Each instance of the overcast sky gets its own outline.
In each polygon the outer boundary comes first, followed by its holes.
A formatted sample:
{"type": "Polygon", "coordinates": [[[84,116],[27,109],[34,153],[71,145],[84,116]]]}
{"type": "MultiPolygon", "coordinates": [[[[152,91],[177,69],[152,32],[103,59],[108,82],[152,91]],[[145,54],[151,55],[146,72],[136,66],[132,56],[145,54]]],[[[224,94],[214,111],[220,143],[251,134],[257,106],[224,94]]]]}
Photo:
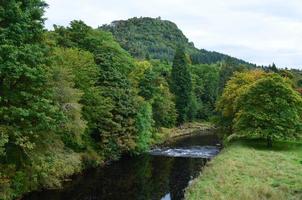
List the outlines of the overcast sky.
{"type": "Polygon", "coordinates": [[[159,16],[163,19],[173,21],[194,44],[198,48],[216,51],[224,53],[261,65],[267,65],[273,62],[279,67],[299,68],[302,69],[302,0],[46,0],[50,7],[46,10],[46,27],[51,29],[53,24],[64,25],[68,25],[71,20],[80,19],[92,27],[97,27],[103,24],[107,24],[115,20],[144,16],[153,17],[159,16]]]}

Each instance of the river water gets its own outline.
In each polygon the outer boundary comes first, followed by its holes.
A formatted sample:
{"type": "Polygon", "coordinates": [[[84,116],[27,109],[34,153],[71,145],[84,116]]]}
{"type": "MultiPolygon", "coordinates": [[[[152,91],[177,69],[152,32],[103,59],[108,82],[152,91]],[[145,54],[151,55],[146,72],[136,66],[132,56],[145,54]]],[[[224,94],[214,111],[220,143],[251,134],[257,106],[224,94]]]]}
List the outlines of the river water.
{"type": "Polygon", "coordinates": [[[178,138],[161,148],[156,148],[146,154],[134,157],[126,156],[106,166],[100,168],[88,170],[81,174],[74,177],[72,181],[65,184],[64,188],[59,190],[47,190],[31,193],[24,197],[23,200],[116,200],[181,200],[184,196],[184,190],[192,180],[199,174],[206,162],[214,156],[219,153],[219,141],[216,135],[210,132],[206,133],[202,133],[178,138]]]}

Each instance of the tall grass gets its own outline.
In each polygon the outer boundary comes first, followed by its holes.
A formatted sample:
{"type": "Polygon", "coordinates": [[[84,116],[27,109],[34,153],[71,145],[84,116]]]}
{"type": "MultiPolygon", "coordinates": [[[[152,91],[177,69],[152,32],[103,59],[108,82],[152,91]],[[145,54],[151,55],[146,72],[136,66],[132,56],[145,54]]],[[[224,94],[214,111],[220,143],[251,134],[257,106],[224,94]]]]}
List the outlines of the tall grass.
{"type": "Polygon", "coordinates": [[[233,200],[239,199],[248,200],[261,200],[265,199],[278,200],[302,200],[302,143],[280,142],[276,142],[273,149],[267,149],[264,142],[257,140],[242,140],[233,143],[225,148],[218,156],[208,163],[203,172],[189,187],[186,192],[186,199],[191,200],[213,199],[233,200]]]}

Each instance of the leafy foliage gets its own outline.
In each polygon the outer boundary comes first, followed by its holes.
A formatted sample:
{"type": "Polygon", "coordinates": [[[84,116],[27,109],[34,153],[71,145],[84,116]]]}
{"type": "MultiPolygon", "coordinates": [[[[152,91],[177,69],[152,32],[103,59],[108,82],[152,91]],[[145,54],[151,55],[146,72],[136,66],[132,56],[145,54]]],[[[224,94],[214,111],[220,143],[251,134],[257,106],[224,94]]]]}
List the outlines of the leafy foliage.
{"type": "Polygon", "coordinates": [[[219,124],[229,129],[229,133],[231,133],[232,132],[233,120],[237,112],[236,107],[236,103],[238,98],[239,98],[249,85],[253,83],[257,80],[265,76],[266,75],[263,71],[257,70],[253,70],[255,71],[251,71],[244,73],[235,73],[233,77],[228,81],[226,86],[222,95],[217,102],[216,109],[220,114],[219,117],[219,124]]]}
{"type": "Polygon", "coordinates": [[[157,94],[154,96],[152,105],[153,111],[153,118],[155,122],[155,127],[159,128],[160,127],[165,127],[170,128],[176,125],[177,115],[176,107],[174,101],[175,97],[174,96],[170,91],[168,86],[167,84],[165,85],[160,85],[158,89],[157,94]]]}
{"type": "Polygon", "coordinates": [[[132,58],[115,42],[110,34],[101,31],[95,30],[85,24],[81,21],[72,21],[70,27],[65,28],[63,27],[55,27],[55,32],[57,38],[58,44],[67,47],[71,45],[90,52],[94,55],[94,59],[100,71],[97,82],[98,87],[101,89],[101,95],[112,103],[107,106],[110,108],[110,114],[103,116],[103,119],[98,126],[98,130],[91,135],[100,145],[105,156],[118,155],[123,151],[130,150],[135,148],[135,140],[137,132],[135,125],[136,108],[135,103],[135,94],[128,77],[129,74],[134,65],[132,58]]]}
{"type": "Polygon", "coordinates": [[[135,18],[124,21],[117,21],[97,29],[93,29],[81,21],[72,21],[68,27],[54,25],[54,31],[45,31],[43,27],[43,15],[46,4],[41,0],[1,1],[0,8],[0,194],[0,199],[15,199],[25,193],[42,187],[53,188],[60,187],[63,178],[78,172],[85,167],[97,166],[106,160],[116,158],[124,152],[138,153],[148,150],[154,138],[155,132],[163,127],[169,128],[195,119],[209,119],[215,114],[214,107],[215,101],[228,83],[217,105],[217,111],[221,113],[221,120],[239,135],[244,131],[250,136],[258,136],[276,139],[283,137],[295,138],[301,129],[301,98],[291,87],[301,88],[301,73],[296,71],[281,70],[274,66],[268,66],[267,71],[274,71],[283,77],[258,71],[243,73],[236,73],[253,67],[248,63],[219,53],[196,49],[172,22],[149,18],[135,18]],[[136,61],[131,55],[141,59],[136,61]]]}
{"type": "Polygon", "coordinates": [[[138,111],[138,113],[136,117],[136,127],[138,131],[138,135],[136,143],[137,143],[136,151],[139,152],[143,152],[149,149],[149,145],[150,146],[153,129],[152,109],[152,106],[147,102],[143,102],[140,107],[138,111]]]}
{"type": "Polygon", "coordinates": [[[234,127],[236,135],[247,135],[253,137],[267,138],[268,146],[271,146],[273,140],[288,139],[294,139],[299,137],[302,130],[301,112],[302,104],[302,99],[298,93],[292,89],[288,82],[276,74],[272,74],[253,83],[239,98],[237,103],[238,111],[234,120],[234,127]]]}
{"type": "Polygon", "coordinates": [[[221,95],[226,85],[226,84],[231,78],[234,74],[236,72],[241,72],[246,71],[254,67],[252,67],[248,65],[236,64],[237,63],[233,61],[235,60],[229,59],[225,59],[221,64],[220,70],[219,73],[218,94],[221,95]]]}
{"type": "Polygon", "coordinates": [[[0,104],[0,125],[6,127],[9,141],[6,147],[7,158],[10,158],[16,151],[20,153],[15,158],[21,165],[21,160],[28,156],[28,152],[34,149],[37,142],[39,142],[41,136],[47,132],[52,132],[57,130],[57,122],[62,115],[52,100],[52,95],[47,82],[48,78],[47,69],[48,60],[47,59],[47,49],[40,43],[43,31],[43,22],[42,15],[45,4],[41,1],[6,1],[1,4],[2,10],[1,14],[0,55],[0,89],[1,93],[0,104]]]}
{"type": "Polygon", "coordinates": [[[196,117],[200,119],[208,119],[212,116],[214,115],[215,104],[218,97],[218,91],[219,71],[219,67],[216,65],[208,65],[204,64],[202,65],[193,65],[190,67],[191,75],[192,73],[193,92],[197,102],[196,114],[197,116],[196,117]]]}
{"type": "Polygon", "coordinates": [[[53,54],[53,60],[52,75],[54,91],[54,95],[55,101],[59,103],[60,107],[66,118],[61,125],[62,138],[66,145],[75,149],[80,148],[84,145],[82,139],[87,126],[86,127],[87,122],[83,118],[82,113],[82,109],[83,105],[81,100],[85,100],[87,97],[87,91],[93,87],[93,73],[97,73],[98,71],[93,69],[97,68],[96,67],[93,60],[92,55],[87,52],[81,52],[75,49],[69,49],[55,48],[53,54]],[[92,77],[86,76],[88,75],[92,75],[92,77]],[[91,72],[88,70],[92,70],[91,72]]]}
{"type": "Polygon", "coordinates": [[[7,130],[5,127],[0,127],[0,157],[5,155],[6,151],[5,153],[5,146],[8,142],[9,141],[7,130]]]}
{"type": "Polygon", "coordinates": [[[242,60],[233,58],[229,56],[220,53],[207,51],[203,49],[200,50],[194,47],[194,44],[187,39],[174,23],[166,20],[161,20],[161,18],[151,18],[147,17],[135,18],[137,17],[126,20],[115,21],[108,25],[101,26],[100,29],[110,31],[123,48],[130,52],[132,56],[142,59],[147,58],[165,60],[172,62],[177,48],[181,46],[186,49],[186,53],[188,53],[195,64],[202,63],[206,64],[215,63],[229,58],[234,60],[238,64],[250,64],[242,60]]]}
{"type": "Polygon", "coordinates": [[[170,74],[171,66],[166,63],[161,62],[152,60],[153,61],[142,61],[138,62],[136,67],[131,74],[133,80],[135,85],[137,85],[138,93],[141,96],[152,105],[153,117],[155,128],[166,127],[172,127],[175,125],[177,116],[175,106],[174,99],[174,95],[170,91],[168,81],[170,74]]]}
{"type": "Polygon", "coordinates": [[[233,134],[232,136],[245,136],[255,138],[263,138],[267,140],[269,146],[271,146],[273,140],[288,139],[298,138],[301,133],[301,106],[302,100],[300,95],[295,91],[293,89],[288,79],[282,77],[277,74],[266,73],[258,70],[242,73],[238,73],[228,82],[223,94],[217,105],[217,110],[221,113],[223,125],[230,127],[233,134]]]}

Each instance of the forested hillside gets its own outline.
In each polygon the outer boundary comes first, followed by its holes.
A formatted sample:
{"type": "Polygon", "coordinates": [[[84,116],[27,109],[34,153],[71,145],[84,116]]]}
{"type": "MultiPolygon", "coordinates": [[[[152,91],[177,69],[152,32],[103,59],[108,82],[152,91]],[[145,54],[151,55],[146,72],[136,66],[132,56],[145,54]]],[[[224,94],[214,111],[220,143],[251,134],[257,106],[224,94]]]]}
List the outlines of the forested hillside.
{"type": "Polygon", "coordinates": [[[178,27],[172,22],[158,18],[141,17],[139,18],[133,18],[126,20],[115,21],[108,25],[101,26],[100,29],[110,31],[123,48],[130,52],[130,54],[137,58],[143,59],[148,58],[172,61],[177,47],[181,47],[186,49],[186,51],[191,57],[192,62],[196,64],[209,64],[228,59],[232,59],[237,64],[250,64],[244,61],[221,53],[208,51],[203,49],[197,49],[192,42],[190,42],[178,27]]]}
{"type": "MultiPolygon", "coordinates": [[[[118,159],[122,154],[135,155],[147,151],[156,143],[162,142],[164,130],[182,125],[187,122],[216,120],[227,128],[248,129],[244,123],[233,125],[235,113],[232,109],[234,96],[232,88],[224,91],[226,84],[234,76],[239,78],[238,85],[246,83],[252,84],[258,77],[257,73],[245,73],[254,67],[243,61],[219,53],[196,49],[172,22],[149,18],[135,18],[124,21],[117,21],[97,29],[91,27],[80,20],[71,21],[68,26],[54,25],[54,30],[49,31],[44,28],[44,12],[47,5],[43,0],[15,0],[11,1],[1,1],[0,8],[0,159],[0,199],[15,199],[30,191],[46,188],[60,188],[64,179],[87,168],[100,166],[110,160],[118,159]],[[214,109],[218,99],[219,99],[218,109],[214,109]]],[[[274,99],[274,88],[279,85],[279,94],[284,95],[290,94],[300,103],[300,96],[293,89],[302,90],[301,71],[280,70],[274,65],[258,72],[268,80],[258,83],[263,92],[268,92],[264,86],[270,84],[270,97],[274,99]]],[[[246,94],[240,105],[243,111],[249,110],[244,103],[255,107],[252,97],[254,93],[260,96],[257,87],[246,94]]],[[[289,113],[289,119],[293,121],[298,120],[299,106],[293,113],[289,113]]],[[[287,108],[295,108],[289,96],[287,108]]],[[[244,116],[245,121],[249,121],[251,116],[244,116]]],[[[233,87],[230,81],[226,88],[233,87]]],[[[233,78],[235,87],[238,80],[233,78]]],[[[300,122],[296,126],[301,127],[300,122]]]]}

